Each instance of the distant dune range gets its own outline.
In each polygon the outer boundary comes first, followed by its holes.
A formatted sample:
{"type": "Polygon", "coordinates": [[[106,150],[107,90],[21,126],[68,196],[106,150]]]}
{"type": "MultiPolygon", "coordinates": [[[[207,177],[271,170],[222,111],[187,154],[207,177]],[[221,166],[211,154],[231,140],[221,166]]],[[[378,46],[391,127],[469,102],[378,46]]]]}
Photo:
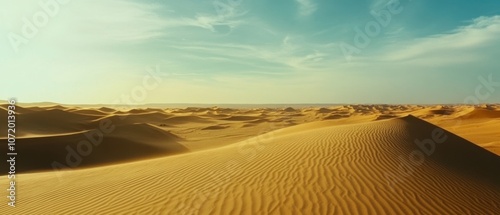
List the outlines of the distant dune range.
{"type": "MultiPolygon", "coordinates": [[[[18,214],[117,214],[124,213],[159,214],[408,214],[494,214],[500,210],[500,131],[500,106],[493,105],[475,106],[347,105],[331,107],[265,108],[234,109],[221,107],[117,110],[113,108],[82,108],[53,105],[40,107],[26,106],[17,108],[17,170],[24,173],[17,176],[19,195],[16,209],[1,204],[1,210],[18,214]],[[87,155],[77,155],[82,159],[78,162],[72,156],[68,164],[68,154],[78,153],[78,143],[99,139],[103,122],[109,122],[106,127],[113,126],[113,131],[103,135],[98,144],[92,144],[92,151],[87,155]],[[79,163],[72,170],[52,171],[54,161],[69,167],[71,162],[79,163]]],[[[7,119],[6,105],[1,105],[0,118],[7,119]]],[[[8,178],[1,176],[0,184],[8,185],[8,178]]],[[[0,137],[5,144],[6,132],[2,131],[0,137]]],[[[1,147],[0,153],[6,154],[6,147],[1,147]]]]}

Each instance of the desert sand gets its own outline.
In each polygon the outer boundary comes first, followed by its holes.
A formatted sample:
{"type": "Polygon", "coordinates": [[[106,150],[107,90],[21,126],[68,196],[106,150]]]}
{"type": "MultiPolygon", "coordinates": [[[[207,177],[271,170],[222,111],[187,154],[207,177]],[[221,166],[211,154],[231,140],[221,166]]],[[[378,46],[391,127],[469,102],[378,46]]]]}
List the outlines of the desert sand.
{"type": "MultiPolygon", "coordinates": [[[[6,214],[283,214],[494,214],[500,212],[500,105],[467,106],[460,105],[345,105],[322,107],[246,108],[146,108],[126,109],[107,107],[87,108],[57,105],[43,106],[24,105],[17,107],[17,143],[18,159],[16,163],[17,202],[15,209],[3,203],[0,208],[6,214]],[[90,148],[85,148],[83,141],[88,141],[90,148]]],[[[6,170],[1,173],[0,184],[8,186],[6,170]]],[[[6,118],[6,105],[0,106],[0,118],[6,118]]],[[[2,131],[0,138],[6,144],[6,132],[2,131]]],[[[6,147],[1,147],[0,153],[6,154],[6,147]]]]}

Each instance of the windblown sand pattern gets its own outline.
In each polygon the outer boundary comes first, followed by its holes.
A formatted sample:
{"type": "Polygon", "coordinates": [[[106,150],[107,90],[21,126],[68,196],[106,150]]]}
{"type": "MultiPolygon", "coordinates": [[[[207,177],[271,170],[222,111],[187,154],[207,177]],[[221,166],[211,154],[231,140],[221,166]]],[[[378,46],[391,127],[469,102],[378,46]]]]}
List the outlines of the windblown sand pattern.
{"type": "MultiPolygon", "coordinates": [[[[500,211],[499,135],[497,129],[500,122],[500,109],[496,106],[425,106],[353,105],[323,108],[247,109],[208,108],[115,110],[110,108],[86,109],[71,107],[24,107],[19,113],[19,130],[23,132],[19,139],[19,170],[26,173],[18,175],[18,207],[0,206],[1,211],[19,214],[121,214],[126,213],[149,214],[494,214],[500,211]],[[101,144],[73,170],[52,172],[49,165],[54,161],[64,162],[66,146],[74,144],[85,138],[85,132],[92,132],[103,119],[110,119],[116,127],[115,131],[105,135],[101,144]],[[415,142],[434,141],[432,147],[422,148],[415,142]]],[[[8,184],[7,177],[1,177],[0,183],[8,184]]],[[[0,112],[2,118],[5,114],[5,107],[0,112]]]]}

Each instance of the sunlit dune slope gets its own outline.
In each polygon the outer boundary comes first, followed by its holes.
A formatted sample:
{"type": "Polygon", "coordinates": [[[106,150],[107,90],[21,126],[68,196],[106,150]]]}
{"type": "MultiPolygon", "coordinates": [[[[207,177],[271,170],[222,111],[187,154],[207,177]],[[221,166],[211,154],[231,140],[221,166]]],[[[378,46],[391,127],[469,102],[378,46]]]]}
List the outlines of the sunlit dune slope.
{"type": "MultiPolygon", "coordinates": [[[[155,213],[168,214],[299,214],[491,214],[500,211],[500,176],[497,171],[500,164],[499,157],[467,141],[422,120],[410,116],[406,117],[359,124],[335,126],[308,124],[311,128],[300,131],[286,131],[293,127],[259,136],[223,147],[150,160],[75,171],[28,174],[19,175],[19,207],[10,208],[5,204],[0,207],[5,213],[38,214],[112,214],[130,213],[151,214],[155,213]]],[[[7,184],[7,179],[2,177],[0,183],[7,184]]]]}

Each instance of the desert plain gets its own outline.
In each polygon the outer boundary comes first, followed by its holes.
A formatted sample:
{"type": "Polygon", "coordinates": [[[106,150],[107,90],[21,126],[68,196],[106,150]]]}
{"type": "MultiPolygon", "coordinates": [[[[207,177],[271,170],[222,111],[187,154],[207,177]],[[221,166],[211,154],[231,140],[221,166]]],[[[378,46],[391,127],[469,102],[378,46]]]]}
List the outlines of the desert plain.
{"type": "MultiPolygon", "coordinates": [[[[16,162],[16,208],[2,203],[0,210],[7,214],[496,214],[500,213],[500,105],[334,105],[290,107],[195,107],[173,108],[143,107],[139,108],[85,107],[66,105],[16,105],[16,145],[18,154],[16,162]]],[[[8,187],[7,167],[0,176],[0,186],[8,187]]],[[[1,105],[0,118],[7,119],[7,105],[1,105]]],[[[3,129],[0,138],[6,145],[7,133],[3,129]]],[[[4,157],[8,150],[5,145],[0,151],[4,157]]]]}

